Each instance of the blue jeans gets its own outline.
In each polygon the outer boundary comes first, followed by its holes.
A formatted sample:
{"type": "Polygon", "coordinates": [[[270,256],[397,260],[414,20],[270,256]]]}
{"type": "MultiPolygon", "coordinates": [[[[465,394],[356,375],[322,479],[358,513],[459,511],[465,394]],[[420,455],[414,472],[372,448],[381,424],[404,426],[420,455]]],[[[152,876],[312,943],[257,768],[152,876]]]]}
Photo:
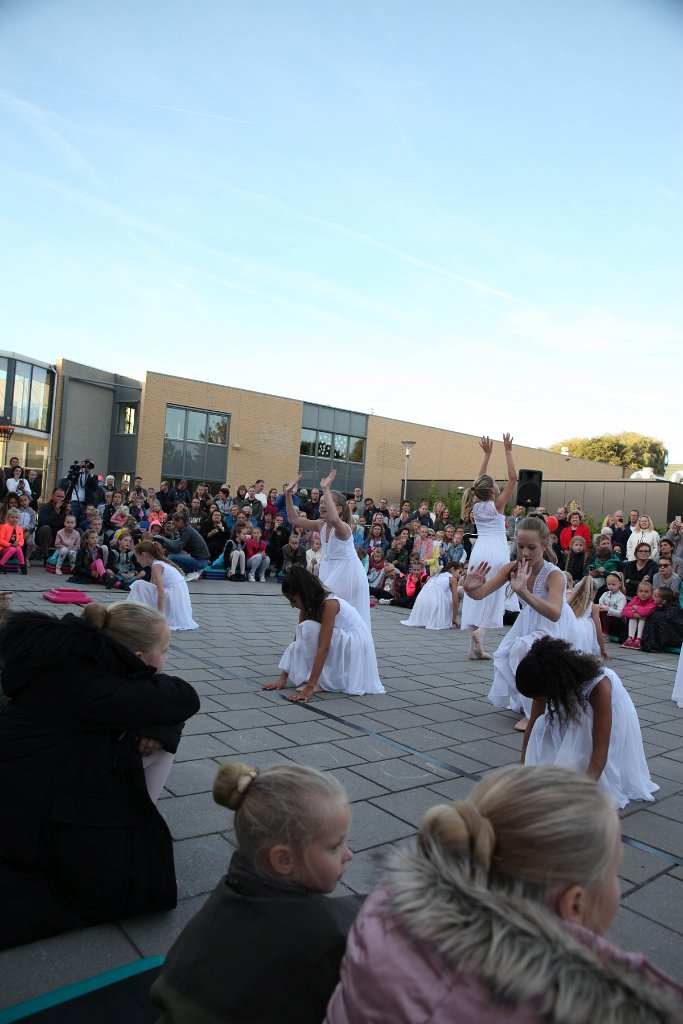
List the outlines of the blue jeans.
{"type": "Polygon", "coordinates": [[[175,564],[186,573],[203,570],[209,563],[209,559],[196,559],[189,555],[182,553],[168,553],[169,560],[175,564]]]}

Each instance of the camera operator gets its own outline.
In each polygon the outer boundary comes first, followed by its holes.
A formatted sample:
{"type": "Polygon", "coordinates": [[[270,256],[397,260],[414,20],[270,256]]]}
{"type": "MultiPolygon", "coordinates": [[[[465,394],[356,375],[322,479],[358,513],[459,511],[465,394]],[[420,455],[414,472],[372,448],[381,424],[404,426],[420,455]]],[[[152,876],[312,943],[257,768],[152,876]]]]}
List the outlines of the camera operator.
{"type": "Polygon", "coordinates": [[[99,482],[94,473],[94,463],[87,459],[71,464],[66,480],[62,482],[68,499],[71,503],[71,512],[79,521],[87,504],[91,504],[96,507],[99,503],[99,482]]]}

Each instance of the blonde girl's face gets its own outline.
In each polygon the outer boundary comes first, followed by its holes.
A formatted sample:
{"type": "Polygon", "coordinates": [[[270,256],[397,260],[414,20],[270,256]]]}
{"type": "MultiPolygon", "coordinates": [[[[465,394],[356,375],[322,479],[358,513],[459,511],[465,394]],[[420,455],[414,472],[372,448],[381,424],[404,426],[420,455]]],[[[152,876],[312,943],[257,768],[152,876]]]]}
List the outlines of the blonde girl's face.
{"type": "Polygon", "coordinates": [[[540,534],[533,530],[520,530],[517,535],[517,552],[519,561],[528,561],[532,568],[541,568],[544,558],[544,553],[547,547],[547,543],[543,541],[540,534]]]}
{"type": "Polygon", "coordinates": [[[618,579],[613,576],[608,576],[606,582],[607,589],[611,592],[614,593],[618,592],[620,588],[620,584],[618,579]]]}
{"type": "Polygon", "coordinates": [[[16,510],[12,509],[7,515],[7,522],[12,525],[15,526],[19,523],[19,515],[16,510]]]}
{"type": "Polygon", "coordinates": [[[332,892],[343,876],[346,866],[353,856],[347,845],[347,838],[350,822],[350,811],[346,801],[337,801],[330,805],[323,825],[315,838],[306,845],[305,849],[294,854],[294,869],[291,876],[292,880],[312,891],[324,893],[332,892]]]}
{"type": "Polygon", "coordinates": [[[316,551],[320,550],[321,546],[321,542],[319,538],[314,538],[311,544],[311,549],[316,551]]]}
{"type": "Polygon", "coordinates": [[[638,597],[641,601],[648,601],[652,596],[652,588],[649,584],[641,583],[638,587],[637,593],[638,597]]]}
{"type": "Polygon", "coordinates": [[[571,548],[572,550],[578,552],[584,552],[585,548],[584,544],[581,538],[576,538],[572,541],[571,548]]]}

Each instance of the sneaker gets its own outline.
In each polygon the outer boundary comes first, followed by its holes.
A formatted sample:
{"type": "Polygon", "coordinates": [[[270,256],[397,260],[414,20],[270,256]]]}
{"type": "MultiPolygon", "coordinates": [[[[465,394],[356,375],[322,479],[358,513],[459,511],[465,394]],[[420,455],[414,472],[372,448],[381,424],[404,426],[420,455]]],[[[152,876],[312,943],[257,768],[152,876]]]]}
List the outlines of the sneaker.
{"type": "Polygon", "coordinates": [[[258,582],[264,583],[268,580],[267,579],[265,575],[260,575],[262,576],[258,577],[258,582]]]}
{"type": "Polygon", "coordinates": [[[185,578],[186,583],[192,582],[198,580],[202,574],[198,571],[193,571],[186,575],[185,578]]]}
{"type": "Polygon", "coordinates": [[[62,575],[62,571],[61,568],[57,567],[55,570],[55,575],[62,575]]]}
{"type": "Polygon", "coordinates": [[[628,637],[624,643],[621,644],[622,648],[631,648],[634,646],[634,642],[633,638],[629,637],[628,637]]]}
{"type": "Polygon", "coordinates": [[[641,640],[638,638],[633,639],[633,640],[631,645],[633,649],[641,649],[641,640]]]}
{"type": "Polygon", "coordinates": [[[391,603],[391,599],[379,599],[379,605],[390,605],[391,603]]]}
{"type": "Polygon", "coordinates": [[[255,582],[256,578],[254,573],[250,573],[248,576],[248,581],[251,582],[255,582]]]}

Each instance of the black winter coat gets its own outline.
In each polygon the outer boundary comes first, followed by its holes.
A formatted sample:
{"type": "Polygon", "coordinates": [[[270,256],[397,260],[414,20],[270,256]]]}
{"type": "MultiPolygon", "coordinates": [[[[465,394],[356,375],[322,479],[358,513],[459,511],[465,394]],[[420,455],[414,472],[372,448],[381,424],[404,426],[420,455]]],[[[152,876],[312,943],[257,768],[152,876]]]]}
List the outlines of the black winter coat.
{"type": "Polygon", "coordinates": [[[176,750],[184,720],[197,712],[200,703],[194,689],[183,680],[158,673],[118,643],[70,613],[61,619],[42,613],[24,612],[7,616],[0,628],[0,660],[3,688],[10,700],[0,715],[0,949],[28,942],[77,926],[112,920],[147,911],[170,909],[177,904],[171,834],[148,794],[136,737],[158,738],[167,750],[176,750]]]}

